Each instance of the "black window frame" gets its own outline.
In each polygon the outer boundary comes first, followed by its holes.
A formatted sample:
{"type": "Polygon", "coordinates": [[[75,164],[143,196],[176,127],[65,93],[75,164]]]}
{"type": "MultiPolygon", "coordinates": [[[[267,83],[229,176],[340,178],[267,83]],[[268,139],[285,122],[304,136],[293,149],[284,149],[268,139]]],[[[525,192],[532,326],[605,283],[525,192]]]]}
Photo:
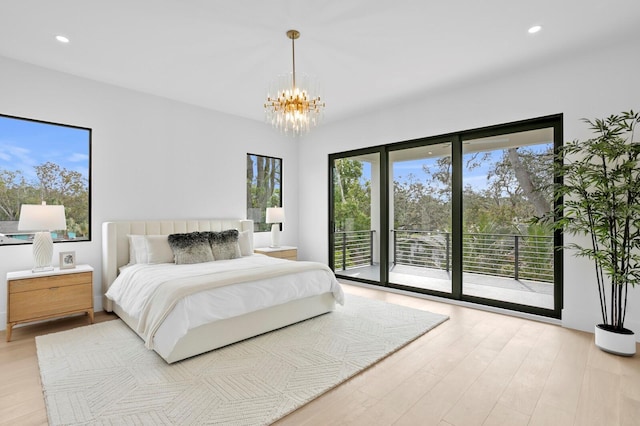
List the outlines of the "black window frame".
{"type": "MultiPolygon", "coordinates": [[[[80,130],[87,132],[87,174],[86,180],[87,198],[87,230],[86,235],[81,238],[69,238],[68,233],[68,229],[65,230],[66,235],[61,238],[54,238],[54,243],[83,242],[91,242],[93,237],[92,218],[92,145],[93,129],[88,127],[81,126],[45,120],[0,113],[0,117],[10,119],[34,123],[80,130]]],[[[24,240],[19,242],[11,240],[7,241],[1,241],[0,246],[12,246],[28,244],[32,244],[32,240],[24,240]]],[[[48,200],[44,200],[51,204],[59,204],[49,202],[48,200]]],[[[67,213],[67,220],[70,218],[67,213]]],[[[34,199],[31,203],[35,203],[34,199]]]]}
{"type": "MultiPolygon", "coordinates": [[[[283,159],[279,157],[251,153],[247,153],[246,164],[247,164],[246,189],[246,209],[247,219],[253,220],[254,232],[268,232],[272,226],[266,223],[266,207],[283,207],[283,159]],[[275,203],[271,202],[266,202],[265,205],[257,206],[253,206],[252,203],[251,194],[253,186],[249,179],[249,160],[251,156],[274,160],[278,161],[279,167],[279,178],[278,199],[275,203]]],[[[281,231],[283,227],[283,224],[279,224],[281,231]]]]}

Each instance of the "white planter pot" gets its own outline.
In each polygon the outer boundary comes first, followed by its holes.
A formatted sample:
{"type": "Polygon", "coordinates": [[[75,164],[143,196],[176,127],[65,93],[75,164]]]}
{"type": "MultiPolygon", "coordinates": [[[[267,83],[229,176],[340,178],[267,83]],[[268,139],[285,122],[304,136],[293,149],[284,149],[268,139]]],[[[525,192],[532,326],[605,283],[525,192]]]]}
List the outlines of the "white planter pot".
{"type": "Polygon", "coordinates": [[[604,324],[599,324],[595,326],[595,345],[604,351],[614,354],[625,356],[633,356],[636,352],[636,343],[635,334],[629,330],[625,330],[629,333],[614,332],[603,328],[604,324]]]}

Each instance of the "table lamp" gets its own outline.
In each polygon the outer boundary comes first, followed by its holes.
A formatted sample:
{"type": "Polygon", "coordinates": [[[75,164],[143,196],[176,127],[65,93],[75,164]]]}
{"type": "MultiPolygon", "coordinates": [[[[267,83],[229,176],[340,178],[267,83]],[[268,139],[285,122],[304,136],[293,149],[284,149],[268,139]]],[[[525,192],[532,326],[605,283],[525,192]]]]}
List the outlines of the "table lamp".
{"type": "Polygon", "coordinates": [[[41,205],[33,204],[22,204],[18,226],[18,230],[35,231],[33,241],[33,257],[34,263],[33,272],[49,271],[52,270],[53,241],[51,235],[52,230],[66,230],[66,222],[64,206],[60,205],[48,205],[43,201],[41,205]]]}
{"type": "Polygon", "coordinates": [[[284,209],[281,207],[266,208],[266,223],[272,223],[271,232],[271,247],[280,247],[280,224],[285,222],[285,216],[284,209]]]}

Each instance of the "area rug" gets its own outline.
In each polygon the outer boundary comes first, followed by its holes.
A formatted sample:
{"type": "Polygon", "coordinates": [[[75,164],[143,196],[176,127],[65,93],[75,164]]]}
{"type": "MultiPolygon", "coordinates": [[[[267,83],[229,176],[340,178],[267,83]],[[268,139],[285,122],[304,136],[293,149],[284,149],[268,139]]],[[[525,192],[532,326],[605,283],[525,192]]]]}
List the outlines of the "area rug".
{"type": "Polygon", "coordinates": [[[291,412],[387,356],[446,320],[446,316],[347,294],[347,301],[333,312],[183,361],[169,365],[154,352],[146,349],[141,339],[119,319],[35,338],[48,419],[51,425],[114,425],[118,424],[181,425],[213,424],[234,425],[258,425],[271,423],[291,412]]]}

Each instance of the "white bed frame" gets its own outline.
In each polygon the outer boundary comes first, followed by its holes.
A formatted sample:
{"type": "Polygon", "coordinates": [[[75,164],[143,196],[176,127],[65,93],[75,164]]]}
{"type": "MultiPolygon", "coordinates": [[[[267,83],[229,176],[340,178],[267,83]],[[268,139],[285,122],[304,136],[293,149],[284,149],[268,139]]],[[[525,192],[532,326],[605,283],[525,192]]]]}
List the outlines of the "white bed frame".
{"type": "MultiPolygon", "coordinates": [[[[273,307],[249,313],[236,317],[217,321],[194,328],[178,341],[169,354],[160,354],[169,364],[178,361],[313,317],[335,310],[335,301],[331,292],[320,295],[297,300],[273,307]]],[[[207,220],[128,221],[108,222],[102,224],[102,289],[104,295],[118,275],[119,268],[129,263],[129,248],[128,235],[164,235],[200,231],[220,231],[228,229],[249,230],[253,242],[253,224],[252,220],[213,219],[207,220]]],[[[115,313],[133,330],[137,329],[135,321],[116,304],[103,296],[103,306],[106,311],[115,313]]]]}

